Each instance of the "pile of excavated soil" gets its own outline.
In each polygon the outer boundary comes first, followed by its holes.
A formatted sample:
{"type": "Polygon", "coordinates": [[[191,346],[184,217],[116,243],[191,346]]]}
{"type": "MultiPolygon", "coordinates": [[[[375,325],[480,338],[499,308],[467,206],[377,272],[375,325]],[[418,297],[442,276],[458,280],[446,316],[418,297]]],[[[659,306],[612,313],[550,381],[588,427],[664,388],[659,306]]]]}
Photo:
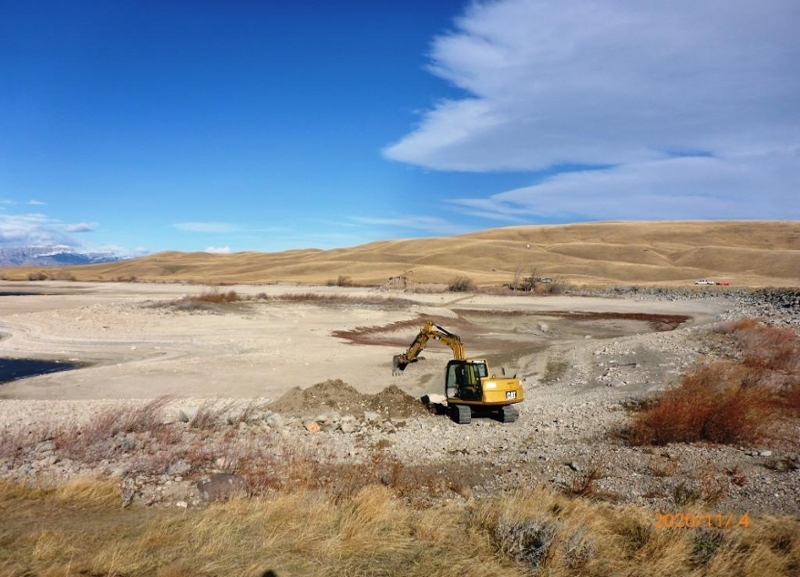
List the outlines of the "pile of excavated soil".
{"type": "Polygon", "coordinates": [[[269,405],[269,409],[284,415],[295,416],[313,416],[326,411],[336,411],[343,415],[359,415],[366,411],[377,412],[387,418],[405,418],[427,414],[427,410],[419,400],[404,392],[392,384],[376,394],[363,394],[340,379],[335,379],[316,384],[304,390],[299,387],[294,387],[277,400],[269,405]]]}

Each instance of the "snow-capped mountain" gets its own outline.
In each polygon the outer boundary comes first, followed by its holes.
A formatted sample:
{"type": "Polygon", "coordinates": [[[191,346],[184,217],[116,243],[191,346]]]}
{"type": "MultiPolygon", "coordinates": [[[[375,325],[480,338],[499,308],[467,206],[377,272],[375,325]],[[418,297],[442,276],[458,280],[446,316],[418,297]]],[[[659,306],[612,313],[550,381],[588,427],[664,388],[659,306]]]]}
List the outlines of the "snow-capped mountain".
{"type": "Polygon", "coordinates": [[[125,258],[110,252],[103,253],[95,252],[84,253],[64,245],[50,246],[0,248],[0,267],[27,266],[40,266],[45,267],[79,265],[114,262],[125,258]]]}

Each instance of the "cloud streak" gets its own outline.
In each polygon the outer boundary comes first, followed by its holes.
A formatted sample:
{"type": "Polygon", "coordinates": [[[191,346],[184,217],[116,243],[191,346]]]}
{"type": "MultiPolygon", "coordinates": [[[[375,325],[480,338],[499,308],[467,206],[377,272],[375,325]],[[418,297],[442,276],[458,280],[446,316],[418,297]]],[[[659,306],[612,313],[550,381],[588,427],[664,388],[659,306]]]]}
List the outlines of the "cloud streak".
{"type": "Polygon", "coordinates": [[[61,245],[76,247],[76,243],[69,235],[64,224],[43,214],[26,214],[24,215],[0,215],[0,247],[42,246],[61,245]]]}
{"type": "Polygon", "coordinates": [[[84,222],[80,223],[70,224],[64,226],[64,230],[68,233],[79,233],[92,232],[98,227],[97,223],[91,223],[84,222]]]}
{"type": "Polygon", "coordinates": [[[635,220],[739,219],[744,218],[788,220],[800,219],[800,204],[796,199],[800,184],[800,155],[796,148],[768,152],[760,155],[746,155],[725,159],[709,157],[681,157],[665,160],[623,165],[607,169],[558,174],[537,184],[500,193],[484,199],[455,199],[450,202],[462,212],[494,219],[520,223],[539,219],[567,221],[620,219],[635,220]]]}
{"type": "Polygon", "coordinates": [[[453,201],[460,209],[505,220],[542,216],[566,218],[711,218],[790,217],[782,210],[796,192],[800,167],[797,152],[800,128],[800,39],[790,24],[800,19],[800,5],[792,0],[776,0],[767,4],[733,0],[723,8],[715,0],[679,0],[667,3],[635,3],[622,0],[553,3],[540,0],[505,0],[472,4],[455,23],[455,30],[434,40],[428,70],[466,92],[464,98],[443,100],[423,114],[416,129],[383,150],[386,158],[437,170],[478,172],[504,170],[540,171],[539,183],[482,199],[453,201]],[[569,171],[571,165],[595,170],[569,171]]]}
{"type": "Polygon", "coordinates": [[[219,247],[209,246],[203,251],[212,254],[229,254],[232,252],[229,246],[219,247]]]}

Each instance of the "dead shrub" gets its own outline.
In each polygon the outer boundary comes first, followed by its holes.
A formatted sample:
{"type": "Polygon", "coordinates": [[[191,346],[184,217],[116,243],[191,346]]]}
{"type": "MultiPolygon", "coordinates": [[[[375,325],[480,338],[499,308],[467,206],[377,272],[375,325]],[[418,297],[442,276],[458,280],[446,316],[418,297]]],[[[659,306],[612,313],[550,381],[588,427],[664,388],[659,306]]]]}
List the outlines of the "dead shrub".
{"type": "Polygon", "coordinates": [[[651,404],[638,415],[631,432],[630,441],[635,444],[663,445],[673,442],[689,442],[708,441],[719,443],[753,442],[761,438],[771,420],[772,412],[768,394],[763,387],[744,385],[748,372],[739,363],[728,361],[717,361],[699,366],[683,377],[679,387],[668,390],[655,402],[651,404]]]}
{"type": "Polygon", "coordinates": [[[272,301],[282,301],[292,303],[307,303],[325,306],[351,306],[378,307],[382,309],[403,309],[416,303],[410,300],[400,298],[365,295],[360,295],[356,296],[340,294],[323,294],[309,292],[305,293],[289,293],[272,296],[265,296],[263,300],[272,301]]]}
{"type": "Polygon", "coordinates": [[[52,440],[55,434],[55,427],[47,424],[38,424],[34,426],[15,427],[5,426],[0,434],[0,459],[6,459],[11,466],[15,466],[18,462],[22,462],[28,452],[40,443],[52,440]]]}
{"type": "Polygon", "coordinates": [[[568,493],[573,496],[590,498],[595,495],[595,481],[603,477],[598,467],[592,467],[587,471],[573,476],[568,488],[568,493]]]}
{"type": "Polygon", "coordinates": [[[790,329],[783,329],[767,325],[751,319],[743,319],[728,325],[727,330],[734,338],[741,355],[741,361],[750,371],[749,382],[764,384],[774,390],[777,402],[785,408],[796,412],[800,410],[800,335],[790,329]]]}
{"type": "Polygon", "coordinates": [[[800,336],[790,329],[782,329],[757,322],[752,319],[742,319],[731,324],[731,331],[743,352],[743,360],[746,365],[774,371],[783,371],[789,373],[796,373],[800,368],[800,336]]]}
{"type": "Polygon", "coordinates": [[[170,434],[162,432],[170,425],[164,425],[162,410],[168,399],[160,398],[149,402],[143,406],[131,409],[121,408],[109,409],[97,415],[81,427],[62,427],[53,437],[56,450],[61,456],[73,459],[81,459],[88,462],[98,461],[111,456],[117,451],[125,449],[125,444],[120,437],[130,433],[151,435],[158,438],[164,443],[178,443],[180,434],[170,434]]]}
{"type": "Polygon", "coordinates": [[[730,482],[739,487],[742,487],[747,484],[748,480],[746,476],[738,467],[739,466],[735,466],[731,469],[725,470],[730,480],[730,482]]]}
{"type": "Polygon", "coordinates": [[[500,554],[514,561],[526,563],[532,570],[537,570],[543,566],[546,561],[555,536],[557,527],[554,521],[550,519],[507,520],[501,518],[496,525],[492,534],[493,543],[500,554]]]}
{"type": "Polygon", "coordinates": [[[691,562],[696,566],[706,566],[725,542],[725,533],[719,529],[703,527],[697,530],[694,535],[692,543],[692,550],[690,556],[691,562]]]}
{"type": "Polygon", "coordinates": [[[241,302],[247,299],[233,290],[225,291],[219,291],[216,287],[212,290],[206,291],[198,295],[188,295],[172,301],[156,303],[150,306],[157,307],[170,307],[180,311],[188,312],[197,311],[213,311],[218,310],[215,305],[222,305],[241,302]]]}
{"type": "Polygon", "coordinates": [[[651,476],[662,478],[673,476],[677,471],[679,467],[679,461],[671,458],[665,455],[658,455],[651,457],[648,463],[648,471],[651,476]]]}
{"type": "Polygon", "coordinates": [[[646,405],[638,415],[631,430],[630,441],[635,444],[666,444],[672,442],[752,443],[762,439],[773,426],[778,426],[788,418],[796,417],[800,411],[800,338],[794,331],[769,326],[752,319],[742,319],[719,329],[718,333],[732,335],[736,343],[738,358],[700,364],[683,376],[678,386],[665,392],[660,398],[646,405]]]}
{"type": "Polygon", "coordinates": [[[340,275],[335,279],[329,279],[326,284],[327,286],[350,287],[354,285],[352,277],[344,275],[340,275]]]}
{"type": "Polygon", "coordinates": [[[77,280],[75,276],[69,272],[63,271],[59,271],[54,275],[54,280],[63,281],[68,281],[73,282],[77,280]]]}
{"type": "Polygon", "coordinates": [[[472,280],[466,277],[456,277],[449,282],[446,289],[450,292],[476,292],[476,286],[472,280]]]}
{"type": "Polygon", "coordinates": [[[537,282],[534,289],[537,294],[545,294],[556,295],[565,293],[568,287],[567,284],[559,279],[547,279],[549,282],[537,282]]]}
{"type": "Polygon", "coordinates": [[[702,502],[703,496],[701,489],[694,483],[683,479],[671,490],[671,498],[675,505],[682,507],[702,502]]]}
{"type": "Polygon", "coordinates": [[[242,300],[242,298],[236,291],[232,290],[225,292],[214,289],[213,290],[201,293],[200,295],[196,295],[184,297],[182,300],[194,303],[204,303],[213,304],[237,302],[242,300]]]}
{"type": "Polygon", "coordinates": [[[702,499],[705,503],[713,505],[718,503],[728,495],[729,485],[728,473],[720,470],[710,462],[703,467],[700,473],[698,480],[702,499]]]}

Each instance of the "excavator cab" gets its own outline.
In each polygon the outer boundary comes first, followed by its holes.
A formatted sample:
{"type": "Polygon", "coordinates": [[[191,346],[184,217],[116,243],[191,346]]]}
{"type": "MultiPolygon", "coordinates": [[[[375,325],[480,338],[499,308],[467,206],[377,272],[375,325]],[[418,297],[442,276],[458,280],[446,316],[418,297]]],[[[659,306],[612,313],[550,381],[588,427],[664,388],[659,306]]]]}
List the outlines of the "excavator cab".
{"type": "Polygon", "coordinates": [[[447,364],[446,377],[446,396],[448,399],[452,398],[475,401],[481,399],[483,394],[481,382],[481,379],[488,376],[488,370],[485,362],[473,362],[462,360],[452,360],[447,364]]]}

